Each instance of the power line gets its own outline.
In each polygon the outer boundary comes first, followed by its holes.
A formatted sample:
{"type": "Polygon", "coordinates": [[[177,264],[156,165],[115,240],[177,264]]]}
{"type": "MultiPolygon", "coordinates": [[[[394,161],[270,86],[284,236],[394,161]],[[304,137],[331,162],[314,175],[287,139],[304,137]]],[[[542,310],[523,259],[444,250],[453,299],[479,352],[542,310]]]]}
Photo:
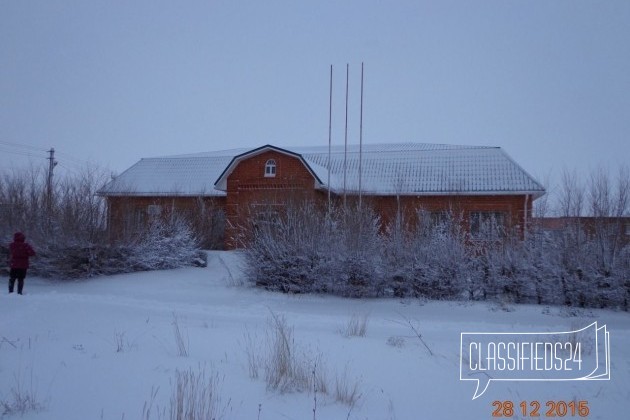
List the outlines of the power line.
{"type": "Polygon", "coordinates": [[[65,152],[59,151],[56,150],[56,153],[61,156],[77,165],[89,165],[89,162],[86,161],[78,158],[65,152]]]}
{"type": "Polygon", "coordinates": [[[10,142],[0,140],[0,144],[7,146],[30,150],[34,151],[43,152],[47,152],[47,150],[40,147],[33,146],[24,144],[21,144],[10,142]]]}
{"type": "MultiPolygon", "coordinates": [[[[36,158],[49,159],[44,153],[49,153],[49,149],[43,149],[43,148],[25,144],[21,144],[2,140],[0,140],[0,151],[7,153],[24,156],[36,158]],[[41,155],[35,153],[43,153],[41,155]]],[[[56,150],[55,153],[62,156],[68,165],[73,165],[79,169],[92,164],[90,162],[83,160],[65,152],[56,150]]]]}
{"type": "Polygon", "coordinates": [[[74,168],[63,163],[58,163],[58,166],[64,169],[69,172],[73,173],[75,175],[80,175],[80,171],[76,168],[74,168]]]}
{"type": "MultiPolygon", "coordinates": [[[[74,161],[66,157],[62,156],[60,159],[56,159],[58,160],[60,165],[66,167],[67,169],[71,169],[76,171],[84,169],[87,165],[87,163],[77,162],[74,161]]],[[[57,154],[63,155],[63,154],[56,151],[54,152],[57,154]]]]}
{"type": "Polygon", "coordinates": [[[45,156],[41,155],[37,155],[33,153],[25,151],[23,151],[9,150],[3,147],[0,147],[0,151],[11,154],[20,155],[30,157],[41,158],[45,158],[45,156]]]}

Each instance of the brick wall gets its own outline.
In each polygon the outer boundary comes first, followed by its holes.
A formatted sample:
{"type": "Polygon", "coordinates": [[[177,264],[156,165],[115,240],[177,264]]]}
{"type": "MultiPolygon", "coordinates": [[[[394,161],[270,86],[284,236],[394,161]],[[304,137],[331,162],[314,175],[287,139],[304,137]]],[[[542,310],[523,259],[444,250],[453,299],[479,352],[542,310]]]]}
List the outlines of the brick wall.
{"type": "Polygon", "coordinates": [[[238,247],[241,240],[245,240],[253,217],[257,217],[256,213],[263,213],[276,210],[281,211],[282,207],[292,203],[302,202],[306,200],[321,202],[325,197],[324,193],[315,189],[315,180],[313,176],[304,165],[300,159],[277,151],[267,151],[254,156],[239,163],[227,179],[226,222],[226,248],[231,249],[238,247]],[[275,164],[275,176],[265,176],[265,168],[268,160],[273,160],[275,164]]]}
{"type": "Polygon", "coordinates": [[[224,230],[224,222],[225,197],[108,197],[108,231],[110,239],[113,242],[129,240],[146,228],[152,217],[168,217],[175,213],[186,217],[192,224],[204,247],[210,248],[220,246],[223,240],[224,230]]]}
{"type": "Polygon", "coordinates": [[[500,212],[506,215],[506,228],[511,233],[517,234],[522,240],[524,234],[525,222],[531,220],[532,210],[532,200],[524,195],[450,195],[446,196],[431,196],[371,197],[369,200],[382,218],[383,224],[386,225],[394,220],[399,210],[407,221],[412,221],[416,219],[417,211],[422,210],[428,212],[439,212],[450,211],[457,216],[461,215],[464,229],[470,232],[470,215],[474,212],[500,212]]]}
{"type": "Polygon", "coordinates": [[[553,217],[535,218],[533,222],[535,226],[543,231],[561,233],[569,233],[574,234],[578,232],[582,232],[591,240],[598,237],[619,242],[620,245],[630,244],[630,217],[598,217],[587,216],[583,217],[553,217]]]}
{"type": "MultiPolygon", "coordinates": [[[[259,211],[266,212],[281,208],[289,203],[307,200],[325,208],[327,201],[327,191],[316,190],[314,178],[298,158],[274,151],[267,151],[239,163],[227,180],[226,220],[226,248],[231,249],[239,246],[239,239],[246,239],[251,225],[251,220],[256,217],[253,213],[259,211]],[[271,158],[276,162],[276,177],[265,176],[265,165],[271,158]]],[[[531,220],[532,204],[531,197],[510,195],[465,196],[449,195],[447,196],[386,196],[376,197],[364,196],[364,202],[372,207],[381,218],[383,227],[392,222],[399,210],[409,222],[416,220],[418,211],[437,212],[452,211],[463,218],[464,229],[470,231],[470,215],[474,212],[499,212],[505,214],[505,226],[508,232],[524,238],[525,221],[531,220]]],[[[334,197],[335,204],[341,204],[341,197],[334,197]]],[[[350,202],[357,197],[349,197],[350,202]]]]}

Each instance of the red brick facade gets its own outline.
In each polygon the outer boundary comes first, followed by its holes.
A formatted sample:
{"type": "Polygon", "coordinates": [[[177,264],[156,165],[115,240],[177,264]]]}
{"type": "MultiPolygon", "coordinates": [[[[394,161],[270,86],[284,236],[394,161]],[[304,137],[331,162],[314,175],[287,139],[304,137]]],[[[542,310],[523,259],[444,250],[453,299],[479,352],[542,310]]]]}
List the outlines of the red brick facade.
{"type": "Polygon", "coordinates": [[[630,243],[630,217],[546,217],[544,218],[535,218],[533,224],[538,228],[544,231],[549,232],[575,234],[579,232],[585,235],[586,238],[592,239],[601,234],[609,239],[618,240],[620,244],[625,245],[630,243]]]}
{"type": "Polygon", "coordinates": [[[429,213],[452,212],[455,216],[462,216],[464,227],[467,231],[471,231],[471,213],[481,212],[486,213],[503,213],[505,218],[505,226],[508,230],[522,238],[527,224],[532,214],[532,198],[524,195],[448,195],[446,196],[392,196],[370,197],[369,201],[380,216],[384,226],[394,220],[399,208],[406,220],[414,220],[417,216],[418,211],[425,211],[429,213]]]}
{"type": "MultiPolygon", "coordinates": [[[[316,188],[316,180],[299,157],[292,156],[275,151],[266,151],[240,162],[227,177],[226,223],[226,248],[231,249],[239,246],[239,240],[247,236],[247,229],[251,226],[252,220],[259,216],[252,213],[260,210],[263,214],[276,206],[280,208],[292,202],[307,200],[325,208],[328,196],[326,190],[316,188]],[[265,168],[270,159],[276,163],[276,176],[265,176],[265,168]]],[[[532,197],[524,195],[491,195],[393,196],[364,196],[363,201],[372,207],[381,219],[382,225],[386,226],[393,221],[399,210],[408,221],[416,220],[418,211],[422,210],[431,213],[441,213],[450,211],[454,214],[462,216],[464,227],[467,231],[471,230],[471,215],[475,213],[502,213],[506,229],[522,238],[532,211],[532,197]]],[[[336,202],[340,201],[341,197],[333,195],[332,199],[336,202]]]]}
{"type": "Polygon", "coordinates": [[[315,188],[315,179],[304,164],[298,157],[292,156],[276,151],[266,151],[239,163],[227,178],[226,223],[226,248],[231,249],[238,246],[238,238],[243,235],[250,225],[252,217],[259,217],[254,212],[266,212],[277,206],[284,206],[292,202],[298,202],[306,200],[317,202],[323,202],[326,198],[326,193],[315,188]],[[276,163],[274,176],[265,174],[266,166],[270,160],[276,163]]]}
{"type": "Polygon", "coordinates": [[[223,222],[226,197],[159,197],[108,196],[108,225],[110,240],[114,242],[121,241],[127,241],[146,228],[153,217],[167,218],[174,214],[180,215],[186,218],[196,230],[203,246],[210,248],[216,248],[221,246],[224,239],[223,222]]]}

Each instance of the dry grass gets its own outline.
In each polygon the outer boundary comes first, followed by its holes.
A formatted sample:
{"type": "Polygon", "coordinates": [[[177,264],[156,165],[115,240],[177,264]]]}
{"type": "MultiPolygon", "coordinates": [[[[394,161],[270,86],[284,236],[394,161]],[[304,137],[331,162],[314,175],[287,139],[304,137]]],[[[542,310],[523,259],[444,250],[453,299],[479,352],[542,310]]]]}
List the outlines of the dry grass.
{"type": "Polygon", "coordinates": [[[189,344],[186,336],[185,340],[183,335],[179,326],[179,321],[176,314],[173,312],[173,320],[172,322],[175,339],[177,347],[177,352],[178,356],[183,357],[189,357],[189,348],[188,350],[189,344]]]}
{"type": "MultiPolygon", "coordinates": [[[[267,329],[266,346],[262,346],[247,330],[244,336],[245,352],[247,356],[249,374],[252,379],[257,378],[260,369],[264,369],[264,378],[268,388],[283,393],[296,391],[312,393],[313,399],[313,417],[317,418],[317,408],[320,395],[327,395],[335,401],[349,407],[349,415],[361,399],[360,380],[351,378],[347,368],[340,374],[336,374],[332,390],[327,379],[327,371],[322,353],[316,354],[303,350],[295,341],[293,328],[288,325],[286,319],[281,315],[271,312],[267,329]],[[267,351],[261,354],[261,350],[267,351]]],[[[361,336],[365,335],[368,316],[354,316],[348,323],[348,336],[352,335],[361,336]]]]}
{"type": "Polygon", "coordinates": [[[344,327],[340,329],[340,333],[345,337],[363,337],[366,335],[368,323],[368,314],[359,315],[357,314],[353,314],[344,327]]]}
{"type": "Polygon", "coordinates": [[[20,372],[14,373],[14,384],[11,388],[9,394],[9,398],[5,400],[0,400],[0,409],[1,417],[18,415],[23,416],[28,412],[45,410],[46,404],[39,399],[35,385],[32,369],[28,376],[28,383],[20,372]]]}
{"type": "Polygon", "coordinates": [[[396,336],[391,336],[387,339],[386,343],[387,345],[398,348],[401,348],[405,346],[405,339],[404,337],[396,336]]]}
{"type": "MultiPolygon", "coordinates": [[[[149,420],[153,419],[153,412],[154,408],[153,406],[155,402],[159,389],[159,388],[152,387],[150,400],[144,403],[142,415],[141,420],[149,420]]],[[[161,411],[159,407],[155,407],[155,412],[158,420],[166,419],[165,409],[161,409],[161,411]]],[[[101,415],[101,420],[103,417],[103,412],[101,415]]]]}
{"type": "Polygon", "coordinates": [[[225,406],[221,407],[221,398],[219,392],[219,386],[222,380],[218,374],[206,374],[205,368],[199,368],[197,372],[191,369],[184,371],[176,371],[176,382],[170,402],[170,420],[213,420],[223,418],[230,403],[228,402],[225,406]]]}
{"type": "Polygon", "coordinates": [[[247,328],[244,337],[244,343],[245,351],[247,359],[248,367],[248,374],[251,379],[259,379],[259,372],[264,361],[259,351],[258,346],[258,341],[256,336],[252,337],[252,335],[247,328]]]}
{"type": "Polygon", "coordinates": [[[334,397],[335,401],[346,405],[351,408],[355,407],[362,395],[360,391],[360,382],[357,380],[350,380],[348,373],[348,367],[346,366],[342,375],[337,374],[335,381],[334,397]]]}
{"type": "Polygon", "coordinates": [[[314,389],[318,392],[327,393],[327,384],[321,356],[312,357],[306,353],[300,351],[293,338],[293,329],[287,325],[285,318],[272,312],[270,322],[270,329],[268,333],[268,353],[264,359],[265,375],[265,380],[269,388],[282,392],[299,391],[309,391],[314,389]]]}

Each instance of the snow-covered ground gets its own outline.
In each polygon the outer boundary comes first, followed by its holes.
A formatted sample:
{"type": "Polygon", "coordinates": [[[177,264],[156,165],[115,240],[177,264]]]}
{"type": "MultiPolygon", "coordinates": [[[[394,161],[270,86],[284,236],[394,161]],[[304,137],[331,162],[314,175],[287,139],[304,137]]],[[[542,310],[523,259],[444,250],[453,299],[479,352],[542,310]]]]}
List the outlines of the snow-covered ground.
{"type": "MultiPolygon", "coordinates": [[[[501,307],[495,304],[383,299],[355,300],[325,296],[276,294],[239,284],[239,255],[234,252],[209,252],[209,267],[130,274],[65,283],[27,277],[24,296],[0,294],[0,418],[7,407],[16,411],[18,397],[32,399],[38,409],[24,412],[24,419],[141,419],[145,407],[151,407],[153,418],[160,418],[158,411],[168,408],[174,392],[177,371],[203,372],[215,378],[219,411],[225,419],[490,419],[494,401],[538,401],[542,403],[541,417],[545,417],[545,401],[587,401],[592,419],[625,419],[630,411],[630,313],[593,310],[570,315],[564,309],[535,306],[501,307]],[[472,331],[507,332],[563,331],[584,327],[596,321],[610,331],[611,381],[533,382],[493,382],[483,396],[473,401],[474,382],[460,381],[460,333],[472,331]],[[272,314],[285,319],[292,330],[296,348],[304,360],[317,359],[316,369],[327,378],[327,392],[280,392],[266,387],[263,359],[269,350],[272,314]],[[347,383],[346,390],[357,387],[359,397],[354,405],[335,401],[335,380],[347,383]],[[349,336],[343,333],[353,319],[368,319],[365,336],[349,336]],[[259,378],[251,378],[249,356],[259,359],[259,378]],[[174,325],[180,329],[188,356],[180,355],[174,325]],[[414,327],[422,335],[423,343],[414,332],[414,327]]],[[[20,418],[19,412],[5,416],[20,418]]]]}

